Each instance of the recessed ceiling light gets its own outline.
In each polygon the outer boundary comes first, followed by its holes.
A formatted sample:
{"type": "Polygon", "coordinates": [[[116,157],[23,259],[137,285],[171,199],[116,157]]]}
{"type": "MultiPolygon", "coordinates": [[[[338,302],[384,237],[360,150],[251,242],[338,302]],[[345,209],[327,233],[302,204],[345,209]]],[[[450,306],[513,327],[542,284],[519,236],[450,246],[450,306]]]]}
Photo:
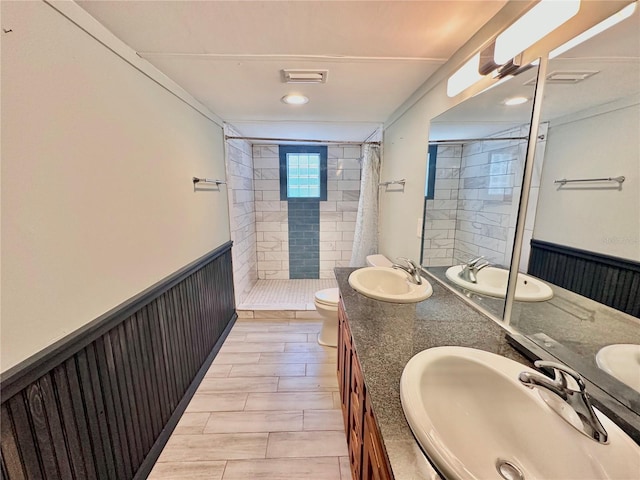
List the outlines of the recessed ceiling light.
{"type": "Polygon", "coordinates": [[[281,99],[284,103],[292,105],[300,105],[305,104],[309,101],[308,97],[298,94],[290,94],[286,95],[281,99]]]}
{"type": "Polygon", "coordinates": [[[505,105],[510,106],[518,105],[526,103],[529,99],[526,97],[519,96],[517,97],[513,97],[506,100],[504,102],[505,105]]]}

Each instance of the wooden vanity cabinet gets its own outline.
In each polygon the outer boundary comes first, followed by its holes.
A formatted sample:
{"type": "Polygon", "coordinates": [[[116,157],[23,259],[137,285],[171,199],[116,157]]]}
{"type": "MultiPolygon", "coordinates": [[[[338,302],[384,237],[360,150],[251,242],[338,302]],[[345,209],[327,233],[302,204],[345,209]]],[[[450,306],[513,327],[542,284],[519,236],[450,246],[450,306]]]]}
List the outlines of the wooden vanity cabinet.
{"type": "Polygon", "coordinates": [[[338,349],[338,377],[343,417],[347,439],[352,476],[353,480],[393,480],[391,472],[370,401],[367,397],[362,371],[352,342],[352,338],[347,318],[342,301],[340,301],[339,308],[338,349]]]}

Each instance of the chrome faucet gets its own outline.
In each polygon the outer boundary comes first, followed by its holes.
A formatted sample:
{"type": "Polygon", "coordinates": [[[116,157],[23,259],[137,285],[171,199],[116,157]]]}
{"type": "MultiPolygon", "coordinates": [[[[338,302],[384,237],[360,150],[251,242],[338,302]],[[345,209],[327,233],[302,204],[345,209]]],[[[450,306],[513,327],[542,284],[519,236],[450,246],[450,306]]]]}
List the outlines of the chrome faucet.
{"type": "Polygon", "coordinates": [[[392,268],[400,269],[406,272],[410,277],[413,283],[418,285],[422,285],[422,281],[420,273],[421,267],[414,261],[404,257],[398,257],[397,261],[403,261],[406,265],[395,263],[392,264],[392,268]]]}
{"type": "Polygon", "coordinates": [[[458,274],[459,277],[464,280],[471,283],[477,283],[477,273],[484,268],[490,266],[490,264],[488,261],[482,262],[485,256],[481,256],[477,258],[470,261],[463,265],[462,270],[458,274]]]}
{"type": "Polygon", "coordinates": [[[586,390],[586,386],[580,374],[573,370],[557,362],[544,361],[538,360],[533,364],[539,368],[552,368],[555,377],[552,379],[542,374],[526,372],[519,373],[519,381],[529,388],[543,388],[557,395],[573,409],[582,423],[581,433],[602,444],[606,444],[609,436],[596,415],[586,390]],[[577,389],[572,386],[577,385],[577,389]]]}

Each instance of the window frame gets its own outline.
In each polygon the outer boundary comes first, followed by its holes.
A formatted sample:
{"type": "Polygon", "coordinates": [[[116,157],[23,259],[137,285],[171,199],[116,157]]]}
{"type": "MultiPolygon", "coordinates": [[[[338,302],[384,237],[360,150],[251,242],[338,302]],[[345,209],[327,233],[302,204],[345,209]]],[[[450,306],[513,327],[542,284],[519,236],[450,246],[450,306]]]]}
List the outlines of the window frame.
{"type": "Polygon", "coordinates": [[[327,201],[327,146],[293,145],[279,145],[279,159],[280,181],[280,201],[302,200],[309,201],[315,200],[322,201],[327,201]],[[307,153],[320,154],[320,197],[288,197],[288,182],[289,181],[287,167],[287,154],[309,154],[307,153]]]}

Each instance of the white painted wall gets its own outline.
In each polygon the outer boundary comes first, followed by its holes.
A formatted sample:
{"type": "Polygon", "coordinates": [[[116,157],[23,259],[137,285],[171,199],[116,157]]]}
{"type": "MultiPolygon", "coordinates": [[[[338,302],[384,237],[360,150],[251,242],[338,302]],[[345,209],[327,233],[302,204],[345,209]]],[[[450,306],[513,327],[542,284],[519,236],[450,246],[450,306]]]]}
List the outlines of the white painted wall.
{"type": "Polygon", "coordinates": [[[191,176],[221,177],[225,176],[222,129],[117,56],[43,2],[2,2],[2,27],[14,30],[2,36],[2,287],[1,362],[3,371],[23,360],[230,239],[226,191],[194,191],[191,176]]]}
{"type": "Polygon", "coordinates": [[[550,123],[533,237],[537,239],[604,254],[640,261],[640,143],[637,136],[640,131],[640,102],[637,96],[615,105],[607,111],[601,108],[550,123]],[[615,183],[605,184],[576,184],[558,188],[554,180],[564,178],[594,178],[616,176],[623,175],[627,178],[618,191],[615,183]]]}

